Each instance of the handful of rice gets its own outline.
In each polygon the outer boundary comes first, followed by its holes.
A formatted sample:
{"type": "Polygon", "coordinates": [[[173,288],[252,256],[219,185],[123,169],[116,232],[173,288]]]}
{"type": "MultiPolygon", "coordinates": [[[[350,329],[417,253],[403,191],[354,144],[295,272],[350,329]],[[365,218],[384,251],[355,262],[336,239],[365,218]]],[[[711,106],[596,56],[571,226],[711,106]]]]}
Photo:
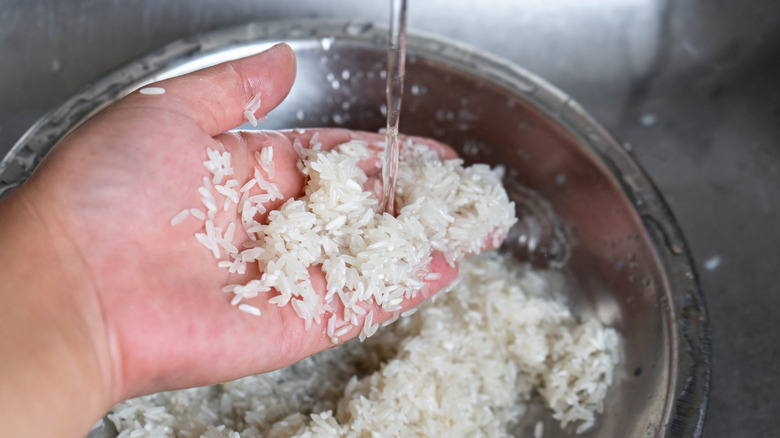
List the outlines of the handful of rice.
{"type": "Polygon", "coordinates": [[[261,277],[242,284],[225,285],[224,291],[233,294],[232,304],[241,310],[260,316],[260,309],[243,301],[260,296],[279,306],[291,306],[308,329],[328,314],[327,334],[335,345],[341,336],[362,324],[360,339],[370,336],[378,329],[372,309],[377,307],[397,318],[404,300],[426,292],[426,281],[438,279],[439,274],[428,269],[433,251],[442,253],[450,264],[468,254],[478,253],[490,237],[495,247],[515,222],[514,208],[501,184],[502,173],[483,164],[465,167],[460,159],[442,160],[434,150],[409,140],[402,148],[397,183],[397,215],[382,213],[376,196],[364,188],[368,177],[358,164],[371,158],[371,145],[357,137],[329,151],[324,151],[315,133],[307,149],[296,139],[295,148],[299,155],[299,170],[306,178],[305,194],[300,199],[288,199],[280,208],[269,213],[267,223],[259,223],[255,217],[266,212],[262,203],[283,197],[274,182],[273,150],[268,146],[256,154],[257,165],[250,181],[222,180],[233,173],[229,153],[209,150],[205,166],[214,176],[199,188],[208,215],[204,224],[204,232],[195,236],[219,259],[218,263],[234,272],[244,273],[248,263],[257,263],[261,277]],[[223,228],[213,223],[218,203],[217,196],[224,196],[224,209],[236,208],[236,221],[223,228]],[[327,283],[324,297],[315,291],[309,273],[310,267],[321,267],[327,283]],[[249,240],[233,243],[236,222],[244,227],[249,240]]]}

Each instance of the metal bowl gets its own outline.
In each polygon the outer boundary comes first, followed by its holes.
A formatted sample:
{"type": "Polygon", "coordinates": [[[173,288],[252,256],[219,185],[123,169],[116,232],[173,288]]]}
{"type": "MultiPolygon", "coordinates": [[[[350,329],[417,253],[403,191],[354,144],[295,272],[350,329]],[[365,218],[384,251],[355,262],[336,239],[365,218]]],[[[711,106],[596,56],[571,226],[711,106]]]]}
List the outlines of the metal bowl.
{"type": "MultiPolygon", "coordinates": [[[[710,348],[706,309],[691,258],[672,214],[651,182],[621,144],[564,93],[517,66],[464,45],[416,32],[408,36],[406,88],[400,126],[403,133],[433,137],[453,145],[466,160],[505,166],[507,188],[518,206],[520,221],[504,249],[538,266],[562,270],[571,283],[571,300],[578,313],[596,315],[601,321],[618,329],[623,337],[622,359],[602,415],[585,437],[700,436],[707,402],[710,368],[710,348]]],[[[8,193],[26,178],[44,154],[65,134],[104,107],[146,83],[258,52],[281,40],[289,43],[298,54],[298,78],[288,99],[271,113],[263,129],[320,126],[336,126],[374,131],[384,126],[386,44],[387,30],[369,23],[305,21],[251,24],[176,42],[129,64],[90,85],[38,122],[20,139],[0,165],[0,197],[8,193]]],[[[532,431],[537,420],[545,421],[545,436],[567,436],[542,408],[533,408],[515,432],[519,435],[532,431]]],[[[108,427],[94,431],[92,436],[114,436],[108,427]]]]}

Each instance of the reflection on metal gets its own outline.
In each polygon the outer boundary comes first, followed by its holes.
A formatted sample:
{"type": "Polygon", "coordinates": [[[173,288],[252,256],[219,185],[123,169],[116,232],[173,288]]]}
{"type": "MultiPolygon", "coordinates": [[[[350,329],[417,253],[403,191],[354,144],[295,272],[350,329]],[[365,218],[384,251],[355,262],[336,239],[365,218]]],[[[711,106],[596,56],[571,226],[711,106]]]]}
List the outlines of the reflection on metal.
{"type": "Polygon", "coordinates": [[[546,268],[561,269],[565,266],[571,255],[571,246],[559,221],[555,214],[553,207],[540,195],[510,179],[505,184],[509,197],[516,206],[518,221],[510,230],[502,249],[512,254],[517,258],[527,261],[537,268],[546,268]]]}

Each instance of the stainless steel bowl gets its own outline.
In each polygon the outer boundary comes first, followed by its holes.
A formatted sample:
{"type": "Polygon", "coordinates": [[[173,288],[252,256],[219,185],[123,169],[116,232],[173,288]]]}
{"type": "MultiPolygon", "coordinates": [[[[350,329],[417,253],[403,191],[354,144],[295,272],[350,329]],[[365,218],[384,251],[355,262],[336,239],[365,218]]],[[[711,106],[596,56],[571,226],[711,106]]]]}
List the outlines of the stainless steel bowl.
{"type": "MultiPolygon", "coordinates": [[[[505,166],[507,187],[517,203],[521,219],[505,249],[538,266],[562,270],[572,283],[571,302],[580,314],[592,314],[619,330],[623,338],[623,355],[616,379],[596,428],[582,435],[588,437],[700,436],[707,400],[710,369],[710,348],[706,309],[688,249],[667,205],[627,150],[563,92],[515,65],[458,43],[416,33],[407,38],[407,74],[401,132],[432,137],[453,145],[466,160],[505,166]]],[[[261,51],[279,41],[289,42],[297,53],[299,62],[297,81],[288,99],[270,115],[263,129],[320,126],[337,126],[374,131],[384,126],[386,29],[367,23],[306,21],[250,24],[177,42],[127,65],[88,86],[38,122],[18,142],[0,164],[0,197],[22,182],[46,152],[66,133],[106,106],[141,85],[261,51]]],[[[542,408],[533,409],[515,432],[519,435],[530,432],[537,421],[545,421],[545,436],[567,436],[542,408]]],[[[113,436],[109,426],[93,432],[93,436],[113,436]]]]}

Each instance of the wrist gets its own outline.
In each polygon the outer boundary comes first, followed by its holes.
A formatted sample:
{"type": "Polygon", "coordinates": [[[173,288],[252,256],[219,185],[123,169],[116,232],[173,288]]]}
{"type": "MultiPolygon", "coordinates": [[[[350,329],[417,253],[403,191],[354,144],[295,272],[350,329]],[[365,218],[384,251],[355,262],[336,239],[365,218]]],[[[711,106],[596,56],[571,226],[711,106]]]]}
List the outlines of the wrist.
{"type": "Polygon", "coordinates": [[[41,196],[30,196],[30,188],[24,187],[0,204],[0,317],[0,374],[3,380],[0,389],[0,436],[21,436],[33,431],[42,436],[84,436],[94,422],[116,401],[113,390],[109,343],[98,298],[91,284],[89,272],[75,246],[56,220],[48,220],[33,201],[40,202],[41,196]]]}

